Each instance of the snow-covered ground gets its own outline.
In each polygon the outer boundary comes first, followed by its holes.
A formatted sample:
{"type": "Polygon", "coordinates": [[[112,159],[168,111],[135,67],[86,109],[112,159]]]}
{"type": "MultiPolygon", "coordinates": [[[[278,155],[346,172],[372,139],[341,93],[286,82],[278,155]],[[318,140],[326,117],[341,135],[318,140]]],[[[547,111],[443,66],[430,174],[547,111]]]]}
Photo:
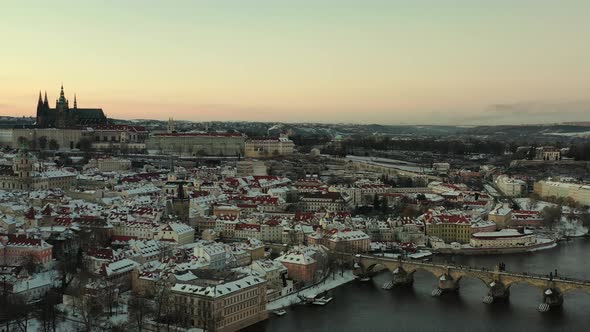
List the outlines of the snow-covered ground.
{"type": "Polygon", "coordinates": [[[351,270],[346,270],[342,276],[338,273],[335,274],[334,280],[331,275],[319,284],[296,293],[288,295],[270,302],[267,305],[267,310],[275,310],[295,304],[301,302],[297,295],[310,296],[316,295],[328,290],[332,289],[356,279],[351,270]]]}
{"type": "Polygon", "coordinates": [[[535,202],[535,204],[531,205],[530,203],[530,199],[528,198],[514,198],[515,203],[516,202],[520,209],[524,210],[541,211],[546,207],[553,207],[558,205],[549,202],[541,201],[540,200],[535,202]]]}
{"type": "Polygon", "coordinates": [[[588,228],[583,226],[581,222],[576,220],[568,220],[566,216],[562,216],[560,223],[556,227],[556,229],[562,236],[577,237],[585,236],[589,232],[588,228]]]}
{"type": "Polygon", "coordinates": [[[584,131],[580,132],[572,132],[552,133],[545,133],[545,135],[561,136],[566,137],[579,137],[583,138],[586,137],[590,137],[590,131],[584,131]]]}
{"type": "MultiPolygon", "coordinates": [[[[572,210],[568,207],[564,206],[562,209],[562,218],[559,224],[555,226],[555,230],[560,233],[561,236],[578,237],[583,236],[589,233],[589,229],[583,226],[581,222],[576,220],[569,220],[567,216],[572,210]]],[[[546,207],[554,207],[558,205],[549,202],[541,201],[537,201],[531,206],[529,198],[515,198],[514,200],[522,210],[527,210],[542,211],[546,207]]],[[[574,210],[578,212],[581,210],[574,210]]]]}

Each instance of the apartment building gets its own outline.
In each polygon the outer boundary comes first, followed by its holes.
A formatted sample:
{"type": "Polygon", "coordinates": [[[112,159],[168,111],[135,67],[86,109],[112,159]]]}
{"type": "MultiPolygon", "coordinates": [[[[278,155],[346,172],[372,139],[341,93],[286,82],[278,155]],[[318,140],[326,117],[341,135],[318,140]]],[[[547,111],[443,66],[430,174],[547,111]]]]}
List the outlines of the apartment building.
{"type": "Polygon", "coordinates": [[[522,180],[512,178],[506,175],[501,175],[496,178],[495,183],[496,187],[506,196],[511,197],[518,197],[522,195],[526,188],[526,182],[522,180]]]}
{"type": "Polygon", "coordinates": [[[259,277],[250,275],[236,280],[216,285],[202,286],[176,283],[171,289],[173,304],[177,310],[186,321],[187,325],[199,328],[221,332],[233,332],[267,319],[266,303],[267,281],[259,277]]]}
{"type": "Polygon", "coordinates": [[[552,196],[566,198],[568,197],[583,205],[590,205],[590,186],[578,183],[547,180],[536,181],[534,185],[534,192],[542,197],[547,197],[552,196]]]}
{"type": "Polygon", "coordinates": [[[277,138],[270,137],[266,138],[253,138],[245,140],[245,157],[270,157],[290,155],[294,152],[294,145],[293,141],[289,139],[287,135],[282,134],[277,138]]]}

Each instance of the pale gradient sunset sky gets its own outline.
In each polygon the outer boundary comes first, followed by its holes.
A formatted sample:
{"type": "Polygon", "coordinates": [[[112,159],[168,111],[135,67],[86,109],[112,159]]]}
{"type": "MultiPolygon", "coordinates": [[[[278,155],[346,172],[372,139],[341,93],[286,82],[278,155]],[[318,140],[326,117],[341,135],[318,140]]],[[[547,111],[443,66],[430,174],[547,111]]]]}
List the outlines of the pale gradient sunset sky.
{"type": "Polygon", "coordinates": [[[80,107],[102,107],[109,117],[166,119],[170,116],[193,121],[233,120],[303,122],[344,122],[398,124],[468,124],[531,123],[590,120],[590,1],[559,0],[406,0],[215,0],[207,1],[91,0],[3,1],[0,5],[0,115],[34,115],[38,90],[47,90],[52,107],[62,81],[70,100],[76,92],[80,107]]]}

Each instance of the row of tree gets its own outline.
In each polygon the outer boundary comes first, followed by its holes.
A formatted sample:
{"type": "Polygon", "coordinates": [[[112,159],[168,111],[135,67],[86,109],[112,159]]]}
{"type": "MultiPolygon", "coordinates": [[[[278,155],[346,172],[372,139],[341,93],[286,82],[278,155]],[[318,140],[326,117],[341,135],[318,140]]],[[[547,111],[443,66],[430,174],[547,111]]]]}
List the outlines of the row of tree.
{"type": "Polygon", "coordinates": [[[54,139],[47,140],[49,139],[45,136],[42,136],[36,139],[32,139],[30,140],[25,137],[21,136],[17,140],[19,147],[23,145],[29,148],[34,150],[39,149],[43,150],[47,149],[52,150],[58,150],[59,146],[58,142],[54,139]]]}
{"type": "Polygon", "coordinates": [[[506,145],[500,142],[488,140],[481,140],[472,138],[460,140],[454,139],[421,138],[404,140],[393,140],[389,137],[364,136],[345,140],[341,142],[338,146],[334,145],[331,149],[335,152],[340,151],[344,153],[349,153],[359,148],[372,150],[385,151],[389,150],[410,151],[429,151],[443,154],[462,155],[471,153],[484,154],[502,155],[506,149],[506,145]]]}

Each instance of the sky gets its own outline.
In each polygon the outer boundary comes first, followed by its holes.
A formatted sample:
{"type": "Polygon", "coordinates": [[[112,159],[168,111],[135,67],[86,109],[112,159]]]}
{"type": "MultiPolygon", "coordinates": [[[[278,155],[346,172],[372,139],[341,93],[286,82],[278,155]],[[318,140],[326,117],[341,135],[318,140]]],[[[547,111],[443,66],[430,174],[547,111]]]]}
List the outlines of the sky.
{"type": "Polygon", "coordinates": [[[70,101],[76,93],[79,107],[101,107],[110,118],[130,119],[141,118],[202,121],[229,120],[300,122],[409,124],[485,124],[538,123],[590,120],[590,21],[590,1],[564,0],[406,0],[186,0],[76,0],[21,0],[0,2],[0,115],[33,116],[39,91],[47,91],[52,107],[62,84],[70,101]]]}

